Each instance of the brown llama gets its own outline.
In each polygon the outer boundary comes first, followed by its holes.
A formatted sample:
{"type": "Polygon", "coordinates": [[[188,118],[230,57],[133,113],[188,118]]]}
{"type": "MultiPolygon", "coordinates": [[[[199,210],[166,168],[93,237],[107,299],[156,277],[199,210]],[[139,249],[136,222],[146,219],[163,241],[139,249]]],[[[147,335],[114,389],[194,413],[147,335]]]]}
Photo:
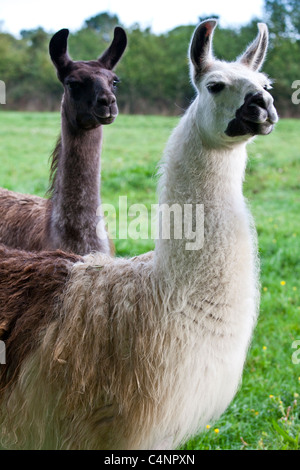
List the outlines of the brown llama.
{"type": "MultiPolygon", "coordinates": [[[[247,143],[257,135],[267,136],[273,129],[278,117],[269,91],[270,81],[260,70],[268,47],[268,31],[266,25],[260,23],[258,36],[239,59],[230,63],[214,59],[212,52],[212,39],[216,21],[212,19],[201,23],[194,32],[189,51],[191,76],[197,95],[169,138],[160,168],[159,201],[161,206],[185,208],[192,203],[194,209],[189,220],[173,223],[174,232],[168,237],[158,237],[154,251],[131,259],[114,258],[103,253],[93,253],[82,257],[56,252],[31,253],[0,247],[0,310],[1,340],[6,346],[6,363],[0,366],[0,433],[5,448],[30,449],[96,449],[115,450],[175,448],[222,414],[233,398],[240,383],[247,353],[258,314],[259,300],[256,233],[248,206],[242,193],[247,159],[247,143]],[[191,230],[205,239],[196,247],[190,242],[191,230]],[[175,226],[181,228],[185,221],[189,227],[179,236],[175,226]],[[204,220],[197,216],[198,206],[204,207],[204,220]]],[[[162,232],[170,226],[170,217],[161,217],[162,232]]]]}
{"type": "Polygon", "coordinates": [[[21,194],[0,188],[0,242],[12,247],[32,251],[38,251],[48,249],[59,249],[85,255],[93,250],[110,253],[112,246],[107,236],[103,217],[97,216],[97,210],[100,206],[100,156],[102,141],[102,126],[110,124],[114,121],[118,113],[115,91],[118,79],[113,70],[125,50],[127,42],[126,34],[122,28],[116,26],[112,43],[98,60],[84,61],[72,61],[67,50],[68,29],[62,29],[53,36],[49,45],[50,56],[56,68],[58,77],[64,88],[61,109],[61,133],[52,156],[50,198],[46,199],[35,196],[21,194]]]}

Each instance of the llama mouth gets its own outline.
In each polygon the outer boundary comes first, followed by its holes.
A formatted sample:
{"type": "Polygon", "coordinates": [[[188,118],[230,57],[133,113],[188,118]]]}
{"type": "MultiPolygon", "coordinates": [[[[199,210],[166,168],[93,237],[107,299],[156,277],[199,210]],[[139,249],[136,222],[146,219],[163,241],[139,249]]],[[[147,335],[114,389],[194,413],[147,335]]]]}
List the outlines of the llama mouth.
{"type": "Polygon", "coordinates": [[[274,127],[274,123],[267,119],[263,122],[257,122],[249,121],[245,118],[244,122],[248,128],[251,133],[251,135],[267,135],[271,133],[274,127]]]}
{"type": "Polygon", "coordinates": [[[116,116],[111,115],[104,117],[103,117],[96,115],[89,115],[83,117],[77,118],[77,123],[80,128],[84,130],[91,130],[96,128],[100,126],[101,125],[106,125],[110,124],[115,120],[116,116]]]}
{"type": "Polygon", "coordinates": [[[271,133],[274,127],[274,123],[269,120],[265,120],[264,122],[256,122],[249,120],[246,118],[236,118],[229,122],[226,131],[225,129],[225,134],[230,137],[237,137],[249,135],[251,136],[260,135],[267,135],[271,133]]]}
{"type": "Polygon", "coordinates": [[[107,125],[113,123],[116,117],[117,116],[110,115],[112,116],[104,117],[96,116],[96,118],[99,124],[103,125],[107,125]]]}
{"type": "Polygon", "coordinates": [[[101,124],[104,125],[112,124],[118,115],[118,107],[114,104],[110,106],[106,106],[98,107],[98,109],[95,109],[93,115],[96,120],[101,124]]]}

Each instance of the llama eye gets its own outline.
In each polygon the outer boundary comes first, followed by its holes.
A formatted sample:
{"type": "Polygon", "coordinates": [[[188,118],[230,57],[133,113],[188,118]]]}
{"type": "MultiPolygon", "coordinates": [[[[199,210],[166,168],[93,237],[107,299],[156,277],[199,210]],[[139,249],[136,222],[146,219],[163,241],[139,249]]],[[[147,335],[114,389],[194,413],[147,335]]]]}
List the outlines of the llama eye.
{"type": "Polygon", "coordinates": [[[113,81],[113,86],[116,87],[117,87],[117,86],[120,82],[121,81],[117,78],[116,77],[113,81]]]}
{"type": "Polygon", "coordinates": [[[67,86],[69,89],[75,91],[73,90],[77,90],[81,87],[80,86],[79,82],[71,81],[72,82],[68,82],[67,85],[67,86]]]}
{"type": "Polygon", "coordinates": [[[264,88],[264,90],[268,91],[272,89],[273,88],[270,84],[266,84],[263,88],[264,88]]]}
{"type": "Polygon", "coordinates": [[[214,94],[218,93],[224,89],[225,88],[225,84],[223,83],[214,83],[207,85],[207,88],[210,93],[214,94]]]}

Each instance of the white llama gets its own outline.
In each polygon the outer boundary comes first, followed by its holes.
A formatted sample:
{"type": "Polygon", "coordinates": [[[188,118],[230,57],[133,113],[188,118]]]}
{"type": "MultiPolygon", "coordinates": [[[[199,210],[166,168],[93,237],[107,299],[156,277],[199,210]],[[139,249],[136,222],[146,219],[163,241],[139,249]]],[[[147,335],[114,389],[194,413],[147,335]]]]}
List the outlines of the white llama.
{"type": "Polygon", "coordinates": [[[1,429],[8,447],[15,438],[19,447],[32,448],[107,449],[146,449],[175,448],[221,414],[233,398],[240,383],[244,363],[258,312],[258,267],[255,229],[242,193],[242,185],[246,163],[246,144],[255,134],[269,134],[278,118],[269,91],[269,79],[258,71],[264,59],[268,41],[267,27],[260,23],[258,37],[235,63],[227,63],[213,59],[211,46],[216,20],[208,20],[197,26],[190,46],[191,76],[198,95],[170,137],[160,169],[159,203],[184,205],[188,203],[204,205],[204,244],[202,250],[186,250],[186,239],[157,239],[154,252],[131,259],[114,259],[99,253],[86,256],[76,262],[61,254],[30,254],[1,248],[0,257],[0,316],[7,323],[7,364],[14,360],[17,364],[2,377],[1,385],[6,387],[2,397],[1,429]],[[39,306],[26,295],[27,288],[40,301],[39,306]],[[18,358],[13,355],[21,341],[18,358]]]}

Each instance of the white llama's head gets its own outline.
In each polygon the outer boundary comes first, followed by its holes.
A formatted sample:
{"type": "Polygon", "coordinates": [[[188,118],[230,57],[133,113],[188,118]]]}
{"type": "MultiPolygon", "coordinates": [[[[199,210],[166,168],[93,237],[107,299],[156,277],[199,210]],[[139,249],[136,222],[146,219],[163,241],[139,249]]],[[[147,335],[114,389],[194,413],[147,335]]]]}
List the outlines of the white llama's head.
{"type": "Polygon", "coordinates": [[[269,92],[271,83],[267,76],[259,72],[264,61],[268,44],[268,30],[266,24],[258,23],[258,34],[255,40],[235,62],[228,63],[214,58],[212,52],[212,41],[213,33],[217,23],[214,19],[203,21],[196,29],[191,40],[189,53],[191,68],[191,79],[197,91],[198,108],[197,122],[202,138],[209,145],[213,146],[248,140],[252,136],[260,134],[265,135],[270,133],[278,119],[277,113],[273,103],[273,99],[269,92]]]}

